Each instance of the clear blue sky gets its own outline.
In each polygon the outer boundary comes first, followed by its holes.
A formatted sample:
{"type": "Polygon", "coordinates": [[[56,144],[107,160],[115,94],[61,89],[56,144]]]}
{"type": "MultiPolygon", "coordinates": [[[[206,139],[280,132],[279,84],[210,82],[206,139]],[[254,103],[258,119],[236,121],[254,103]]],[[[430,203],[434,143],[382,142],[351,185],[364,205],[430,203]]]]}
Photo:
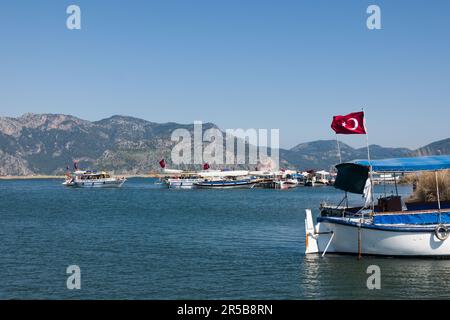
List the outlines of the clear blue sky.
{"type": "MultiPolygon", "coordinates": [[[[387,146],[417,147],[439,139],[450,137],[449,121],[450,107],[450,1],[377,1],[326,1],[202,0],[116,1],[82,0],[26,1],[8,0],[0,3],[0,116],[17,116],[26,112],[43,113],[66,113],[90,120],[98,120],[116,114],[130,115],[153,121],[190,123],[196,120],[215,123],[222,128],[279,128],[282,147],[290,147],[298,143],[318,139],[335,139],[330,127],[331,115],[348,113],[365,107],[371,142],[387,146]],[[366,9],[369,4],[378,4],[382,11],[382,30],[371,31],[366,28],[366,9]],[[82,30],[66,30],[66,7],[71,4],[80,5],[82,13],[82,30]]],[[[366,143],[361,135],[343,139],[355,147],[366,143]]]]}

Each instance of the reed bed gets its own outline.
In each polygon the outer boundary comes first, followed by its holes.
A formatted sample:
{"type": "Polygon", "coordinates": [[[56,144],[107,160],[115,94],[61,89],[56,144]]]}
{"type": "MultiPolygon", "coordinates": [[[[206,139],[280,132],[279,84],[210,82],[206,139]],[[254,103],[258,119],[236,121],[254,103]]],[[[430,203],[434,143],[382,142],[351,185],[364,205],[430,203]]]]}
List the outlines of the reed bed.
{"type": "MultiPolygon", "coordinates": [[[[426,202],[437,201],[437,196],[436,179],[435,172],[424,172],[423,174],[417,175],[408,176],[408,181],[414,185],[414,191],[409,200],[412,201],[417,201],[426,202]]],[[[445,171],[440,171],[437,173],[438,177],[439,195],[441,201],[450,201],[450,169],[445,171]]]]}

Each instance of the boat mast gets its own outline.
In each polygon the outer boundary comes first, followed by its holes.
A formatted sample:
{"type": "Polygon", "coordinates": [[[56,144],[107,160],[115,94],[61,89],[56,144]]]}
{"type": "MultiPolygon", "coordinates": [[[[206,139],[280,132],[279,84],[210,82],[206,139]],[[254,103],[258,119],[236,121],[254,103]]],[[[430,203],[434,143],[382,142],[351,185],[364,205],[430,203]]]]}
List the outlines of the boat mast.
{"type": "Polygon", "coordinates": [[[435,174],[436,183],[437,199],[438,205],[439,219],[439,223],[441,223],[441,208],[440,197],[440,193],[438,181],[438,172],[436,169],[435,174]]]}
{"type": "MultiPolygon", "coordinates": [[[[340,145],[337,132],[335,133],[337,145],[337,148],[339,160],[339,164],[343,163],[342,162],[342,159],[340,145]]],[[[345,191],[345,195],[343,201],[345,198],[346,204],[346,208],[348,208],[348,196],[347,191],[345,191]]],[[[345,213],[345,210],[344,211],[345,213]]]]}
{"type": "Polygon", "coordinates": [[[372,214],[374,214],[374,204],[373,185],[373,171],[371,161],[370,152],[369,141],[369,137],[367,128],[366,123],[366,118],[364,110],[364,108],[362,108],[362,110],[364,113],[364,126],[366,133],[366,142],[368,159],[369,167],[369,173],[371,196],[371,206],[372,214]]]}
{"type": "Polygon", "coordinates": [[[339,134],[335,133],[337,145],[338,156],[339,158],[339,163],[342,163],[342,159],[340,147],[338,136],[338,135],[339,134]]]}

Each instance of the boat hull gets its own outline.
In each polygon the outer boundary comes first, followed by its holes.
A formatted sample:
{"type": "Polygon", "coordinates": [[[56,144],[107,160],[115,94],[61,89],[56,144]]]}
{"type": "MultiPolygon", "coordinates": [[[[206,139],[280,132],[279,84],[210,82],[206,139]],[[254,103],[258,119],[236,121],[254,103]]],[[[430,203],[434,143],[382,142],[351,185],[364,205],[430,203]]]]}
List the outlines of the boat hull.
{"type": "Polygon", "coordinates": [[[297,184],[292,182],[286,181],[275,181],[274,184],[274,188],[277,189],[286,190],[284,189],[289,189],[297,187],[297,184]]]}
{"type": "Polygon", "coordinates": [[[78,181],[66,183],[64,183],[65,186],[75,188],[120,188],[125,183],[126,179],[122,179],[118,180],[90,181],[78,181]]]}
{"type": "Polygon", "coordinates": [[[419,227],[410,228],[402,226],[391,227],[367,225],[363,224],[359,227],[357,223],[345,223],[342,221],[330,219],[326,219],[318,222],[315,226],[313,230],[307,228],[306,253],[330,253],[353,254],[359,254],[359,238],[360,242],[361,254],[368,255],[401,256],[433,256],[437,257],[442,256],[450,257],[450,238],[443,240],[438,239],[434,231],[435,226],[419,227]]]}
{"type": "Polygon", "coordinates": [[[198,182],[200,183],[195,183],[195,187],[201,189],[250,189],[254,187],[257,183],[258,182],[239,182],[235,183],[225,182],[198,182]]]}
{"type": "Polygon", "coordinates": [[[166,183],[168,187],[168,188],[179,189],[191,189],[195,188],[195,183],[201,181],[198,179],[168,179],[166,183]]]}

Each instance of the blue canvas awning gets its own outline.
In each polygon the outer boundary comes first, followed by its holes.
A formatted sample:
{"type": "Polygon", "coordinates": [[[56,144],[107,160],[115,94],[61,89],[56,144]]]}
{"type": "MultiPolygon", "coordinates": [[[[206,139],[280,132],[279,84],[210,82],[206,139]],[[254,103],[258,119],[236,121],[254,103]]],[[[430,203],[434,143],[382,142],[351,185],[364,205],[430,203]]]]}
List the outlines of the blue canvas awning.
{"type": "MultiPolygon", "coordinates": [[[[371,160],[372,170],[376,172],[404,172],[427,171],[441,170],[450,169],[450,155],[443,155],[439,156],[429,156],[421,157],[401,158],[397,158],[378,160],[371,160]]],[[[369,166],[369,160],[355,160],[350,163],[352,163],[365,166],[369,166]]]]}

